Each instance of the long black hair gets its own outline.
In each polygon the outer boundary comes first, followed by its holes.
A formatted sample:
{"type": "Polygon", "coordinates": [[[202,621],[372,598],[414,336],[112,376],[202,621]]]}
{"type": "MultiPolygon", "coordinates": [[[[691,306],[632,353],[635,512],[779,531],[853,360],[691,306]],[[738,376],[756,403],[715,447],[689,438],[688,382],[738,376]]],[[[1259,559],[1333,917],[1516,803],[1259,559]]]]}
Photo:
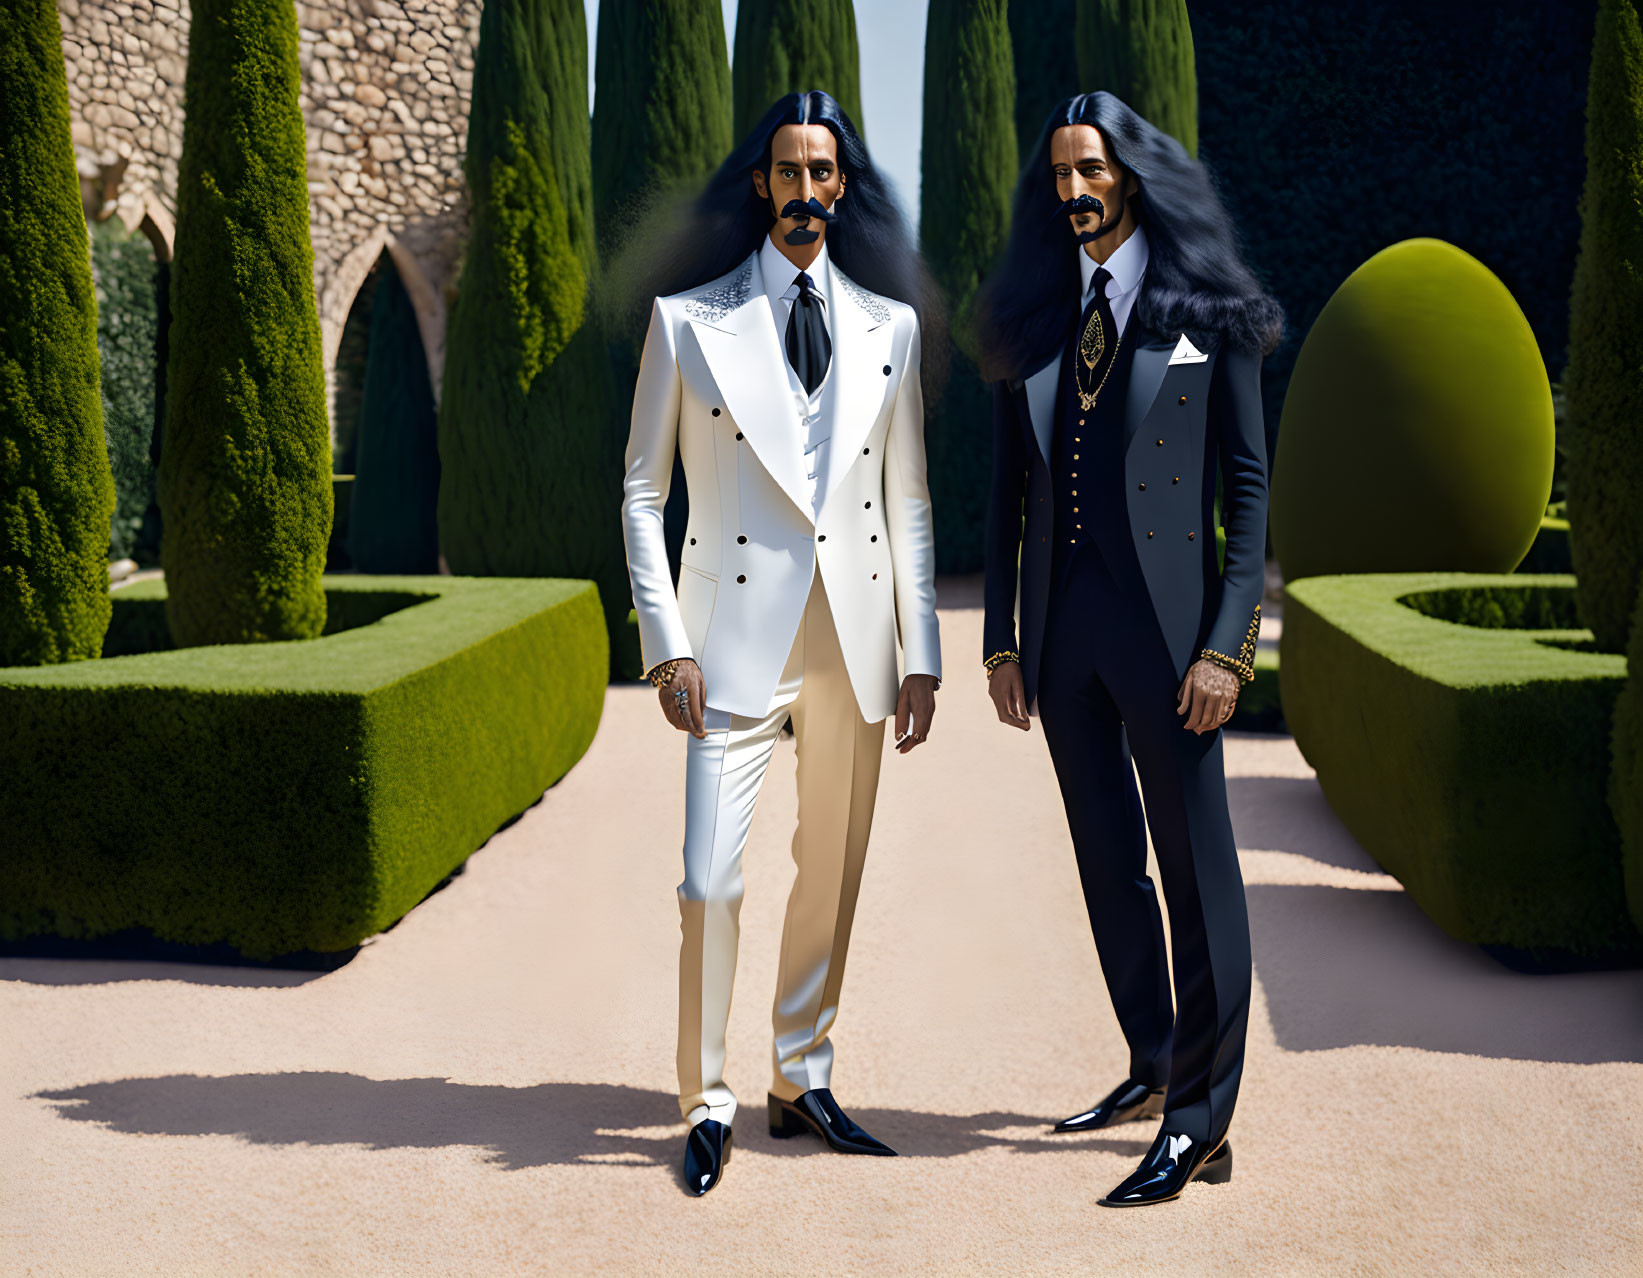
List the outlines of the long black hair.
{"type": "Polygon", "coordinates": [[[1235,230],[1206,169],[1180,145],[1109,92],[1076,95],[1057,106],[1045,125],[1020,176],[1014,196],[1012,231],[1003,255],[978,296],[975,324],[986,380],[1018,379],[1037,370],[1062,349],[1070,316],[1076,312],[1079,276],[1074,264],[1075,240],[1060,207],[1050,160],[1051,139],[1057,128],[1090,124],[1100,131],[1117,166],[1137,178],[1136,213],[1148,237],[1149,261],[1134,313],[1148,328],[1164,336],[1185,331],[1196,344],[1223,342],[1236,349],[1271,353],[1283,334],[1283,312],[1243,260],[1235,230]]]}
{"type": "Polygon", "coordinates": [[[826,230],[825,242],[830,261],[863,288],[914,306],[925,323],[937,318],[934,289],[918,255],[904,215],[890,183],[877,171],[857,130],[837,101],[824,91],[814,90],[782,96],[730,154],[681,218],[674,216],[663,228],[647,230],[641,242],[628,245],[624,256],[635,260],[622,291],[639,304],[705,284],[729,272],[759,248],[776,221],[769,202],[758,195],[751,180],[754,170],[769,174],[773,136],[782,126],[820,123],[834,135],[846,186],[826,230]]]}

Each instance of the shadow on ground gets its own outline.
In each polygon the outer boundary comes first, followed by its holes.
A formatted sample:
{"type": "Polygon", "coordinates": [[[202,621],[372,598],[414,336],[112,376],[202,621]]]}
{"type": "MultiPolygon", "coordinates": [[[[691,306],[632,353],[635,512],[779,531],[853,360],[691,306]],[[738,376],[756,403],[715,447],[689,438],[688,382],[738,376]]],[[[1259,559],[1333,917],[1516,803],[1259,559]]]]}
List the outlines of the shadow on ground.
{"type": "Polygon", "coordinates": [[[1377,874],[1385,873],[1334,813],[1318,782],[1313,777],[1228,777],[1229,808],[1239,849],[1288,852],[1331,866],[1377,874]]]}
{"type": "Polygon", "coordinates": [[[1476,947],[1449,938],[1403,892],[1307,885],[1250,884],[1247,889],[1255,970],[1266,994],[1271,1022],[1280,1046],[1297,1052],[1363,1045],[1402,1046],[1496,1058],[1579,1064],[1643,1060],[1643,1001],[1637,997],[1638,973],[1622,971],[1533,976],[1506,969],[1476,947]]]}
{"type": "MultiPolygon", "coordinates": [[[[549,1083],[523,1088],[455,1083],[437,1078],[378,1080],[339,1071],[218,1076],[174,1075],[103,1082],[34,1094],[55,1106],[62,1117],[134,1134],[231,1136],[261,1145],[355,1144],[377,1149],[473,1146],[507,1171],[546,1165],[601,1163],[673,1167],[683,1154],[684,1130],[673,1095],[613,1084],[549,1083]]],[[[996,1146],[1027,1153],[1063,1150],[1074,1144],[1137,1157],[1147,1150],[1146,1140],[1051,1136],[1044,1117],[1002,1112],[951,1115],[866,1108],[851,1115],[907,1157],[950,1157],[996,1146]]],[[[761,1106],[748,1106],[735,1126],[737,1149],[794,1156],[824,1152],[820,1141],[806,1136],[782,1142],[768,1136],[761,1106]]]]}

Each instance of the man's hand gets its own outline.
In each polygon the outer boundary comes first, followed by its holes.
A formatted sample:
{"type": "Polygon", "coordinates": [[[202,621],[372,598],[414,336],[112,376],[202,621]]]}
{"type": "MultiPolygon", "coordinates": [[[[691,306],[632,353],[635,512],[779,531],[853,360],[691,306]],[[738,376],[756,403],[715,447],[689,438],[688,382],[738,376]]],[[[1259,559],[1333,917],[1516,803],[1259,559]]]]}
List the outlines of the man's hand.
{"type": "Polygon", "coordinates": [[[1199,659],[1190,668],[1180,690],[1177,712],[1186,716],[1184,727],[1199,734],[1215,730],[1230,718],[1235,708],[1240,688],[1237,675],[1208,659],[1199,659]]]}
{"type": "Polygon", "coordinates": [[[932,674],[909,674],[903,681],[898,698],[895,725],[898,753],[905,754],[928,737],[935,706],[935,693],[938,681],[932,674]]]}
{"type": "Polygon", "coordinates": [[[1019,663],[1012,661],[1005,661],[996,666],[989,676],[988,692],[993,702],[1000,722],[1016,727],[1023,731],[1031,731],[1024,694],[1024,684],[1019,663]]]}
{"type": "Polygon", "coordinates": [[[689,732],[699,740],[705,737],[704,721],[705,683],[699,667],[693,659],[686,658],[680,661],[671,683],[659,688],[658,693],[662,710],[669,723],[679,730],[689,732]],[[681,712],[676,695],[682,690],[688,694],[688,710],[681,712]]]}

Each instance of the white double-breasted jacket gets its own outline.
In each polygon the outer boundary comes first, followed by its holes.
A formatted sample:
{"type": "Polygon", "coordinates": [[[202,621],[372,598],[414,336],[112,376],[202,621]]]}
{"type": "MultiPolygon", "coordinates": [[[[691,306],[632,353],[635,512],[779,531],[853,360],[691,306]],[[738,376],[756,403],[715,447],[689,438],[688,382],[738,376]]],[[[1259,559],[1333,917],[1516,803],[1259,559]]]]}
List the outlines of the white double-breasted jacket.
{"type": "Polygon", "coordinates": [[[812,499],[804,462],[801,421],[755,251],[736,270],[704,286],[655,301],[634,397],[622,506],[626,549],[645,667],[692,656],[702,669],[708,706],[753,718],[767,714],[817,571],[821,573],[853,691],[868,723],[894,715],[901,674],[940,674],[932,525],[924,446],[918,323],[912,307],[862,289],[831,264],[826,302],[833,359],[821,411],[830,413],[828,461],[812,499]],[[662,521],[676,450],[683,457],[690,511],[677,590],[670,575],[662,521]]]}

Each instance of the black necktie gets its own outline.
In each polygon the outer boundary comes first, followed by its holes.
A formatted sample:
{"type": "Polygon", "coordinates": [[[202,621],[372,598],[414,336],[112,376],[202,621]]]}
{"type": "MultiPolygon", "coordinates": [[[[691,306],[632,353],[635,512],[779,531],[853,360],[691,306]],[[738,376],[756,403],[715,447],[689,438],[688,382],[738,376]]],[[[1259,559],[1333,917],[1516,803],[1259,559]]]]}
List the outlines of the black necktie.
{"type": "Polygon", "coordinates": [[[800,272],[797,277],[799,293],[791,309],[785,337],[788,360],[808,394],[813,394],[824,378],[830,364],[831,346],[822,312],[822,306],[807,273],[800,272]]]}
{"type": "Polygon", "coordinates": [[[1106,293],[1106,283],[1111,277],[1104,267],[1097,267],[1092,280],[1091,296],[1080,317],[1077,333],[1077,348],[1075,358],[1075,385],[1081,411],[1093,408],[1114,357],[1118,336],[1115,320],[1106,293]]]}

